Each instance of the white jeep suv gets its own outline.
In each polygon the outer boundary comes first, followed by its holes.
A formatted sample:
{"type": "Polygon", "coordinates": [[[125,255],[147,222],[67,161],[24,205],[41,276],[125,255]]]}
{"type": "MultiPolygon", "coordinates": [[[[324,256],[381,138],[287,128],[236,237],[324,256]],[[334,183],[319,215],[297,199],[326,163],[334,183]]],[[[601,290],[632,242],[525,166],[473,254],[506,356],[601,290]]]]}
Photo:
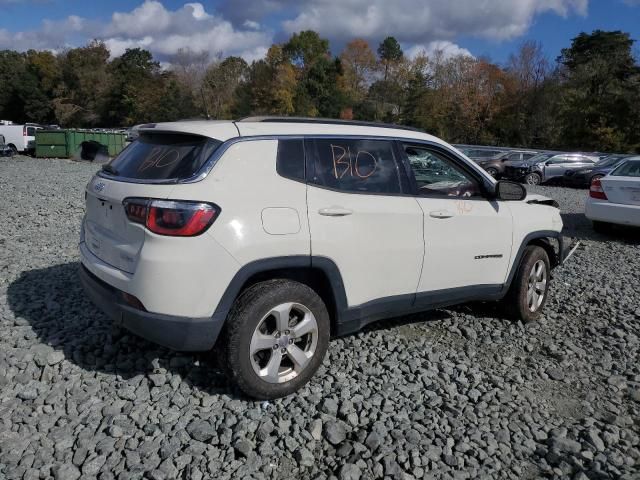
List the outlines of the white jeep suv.
{"type": "Polygon", "coordinates": [[[177,350],[217,350],[233,379],[245,393],[258,398],[273,398],[290,394],[308,381],[322,362],[331,335],[349,334],[376,320],[471,301],[502,301],[513,316],[527,322],[538,317],[547,297],[551,269],[561,263],[566,250],[561,236],[562,222],[555,201],[538,196],[527,196],[523,186],[508,182],[498,182],[454,148],[431,135],[396,126],[340,121],[265,117],[233,121],[196,121],[142,125],[139,138],[94,176],[86,188],[86,211],[80,239],[81,277],[88,296],[119,325],[154,342],[177,350]]]}

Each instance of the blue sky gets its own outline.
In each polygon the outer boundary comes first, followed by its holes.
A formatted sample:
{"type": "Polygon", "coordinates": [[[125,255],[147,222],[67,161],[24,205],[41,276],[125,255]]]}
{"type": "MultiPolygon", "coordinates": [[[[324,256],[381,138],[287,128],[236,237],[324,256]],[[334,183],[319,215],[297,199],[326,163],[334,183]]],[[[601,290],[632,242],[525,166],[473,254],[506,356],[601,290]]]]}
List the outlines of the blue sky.
{"type": "Polygon", "coordinates": [[[449,55],[461,53],[487,57],[503,63],[524,39],[541,41],[547,54],[552,60],[579,32],[600,29],[626,31],[640,41],[640,0],[290,0],[205,0],[189,2],[174,0],[121,0],[99,1],[73,0],[0,0],[2,12],[0,23],[0,47],[21,50],[32,48],[59,50],[66,47],[79,46],[94,38],[102,39],[116,56],[126,48],[139,46],[151,50],[157,58],[167,61],[180,48],[207,52],[211,55],[240,55],[249,60],[261,57],[271,43],[282,41],[295,31],[311,28],[330,40],[333,52],[337,54],[347,41],[356,37],[365,38],[375,47],[385,35],[392,35],[399,39],[407,53],[442,51],[449,55]]]}

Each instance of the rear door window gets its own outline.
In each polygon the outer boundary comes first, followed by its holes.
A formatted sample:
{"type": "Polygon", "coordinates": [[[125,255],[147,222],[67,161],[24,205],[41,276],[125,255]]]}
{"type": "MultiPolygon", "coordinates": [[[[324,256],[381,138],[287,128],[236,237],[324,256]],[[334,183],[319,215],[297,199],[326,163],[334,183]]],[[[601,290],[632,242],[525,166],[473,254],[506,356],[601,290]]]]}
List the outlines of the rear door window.
{"type": "Polygon", "coordinates": [[[313,139],[304,141],[308,165],[308,179],[310,183],[323,187],[342,191],[360,193],[397,194],[401,193],[399,169],[394,153],[394,145],[392,141],[382,140],[356,139],[313,139]]]}
{"type": "Polygon", "coordinates": [[[26,130],[27,130],[27,136],[35,136],[35,131],[36,131],[35,127],[29,126],[28,126],[26,130]]]}
{"type": "Polygon", "coordinates": [[[143,134],[118,155],[109,165],[108,173],[121,177],[144,180],[179,180],[188,178],[196,174],[222,142],[206,137],[184,134],[143,134]]]}

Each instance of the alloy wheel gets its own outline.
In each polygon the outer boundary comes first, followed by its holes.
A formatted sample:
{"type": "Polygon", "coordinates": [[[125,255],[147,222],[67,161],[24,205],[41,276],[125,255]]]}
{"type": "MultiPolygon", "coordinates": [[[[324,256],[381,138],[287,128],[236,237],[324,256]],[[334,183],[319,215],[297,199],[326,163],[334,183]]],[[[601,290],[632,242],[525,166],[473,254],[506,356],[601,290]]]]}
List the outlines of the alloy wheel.
{"type": "Polygon", "coordinates": [[[540,184],[540,177],[536,174],[528,174],[526,178],[526,183],[530,185],[536,185],[540,184]]]}
{"type": "Polygon", "coordinates": [[[259,322],[252,336],[250,344],[250,351],[251,363],[255,373],[263,380],[269,383],[283,383],[291,380],[299,375],[308,365],[315,353],[318,341],[318,327],[316,319],[311,311],[302,304],[294,303],[285,303],[272,308],[259,322]]]}
{"type": "Polygon", "coordinates": [[[527,294],[527,306],[531,312],[535,312],[539,309],[543,302],[546,294],[547,284],[547,268],[545,262],[542,260],[538,260],[532,267],[529,276],[527,294]]]}

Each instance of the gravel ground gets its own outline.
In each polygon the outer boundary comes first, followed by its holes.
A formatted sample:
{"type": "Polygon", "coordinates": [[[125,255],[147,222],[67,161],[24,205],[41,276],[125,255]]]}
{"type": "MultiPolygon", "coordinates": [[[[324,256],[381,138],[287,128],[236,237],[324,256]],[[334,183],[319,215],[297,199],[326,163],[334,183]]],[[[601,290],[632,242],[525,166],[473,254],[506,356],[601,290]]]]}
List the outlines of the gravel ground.
{"type": "Polygon", "coordinates": [[[501,319],[493,307],[473,305],[381,322],[361,334],[333,340],[322,369],[299,394],[273,402],[249,402],[230,387],[207,355],[184,355],[166,350],[130,335],[113,339],[108,321],[85,297],[77,281],[79,224],[83,213],[83,188],[97,166],[67,161],[20,158],[0,161],[0,329],[0,479],[144,478],[365,479],[569,478],[573,480],[640,479],[640,238],[635,231],[619,231],[609,238],[595,235],[583,216],[585,190],[541,187],[534,189],[561,202],[568,233],[584,241],[569,263],[557,271],[544,319],[527,327],[501,319]]]}

